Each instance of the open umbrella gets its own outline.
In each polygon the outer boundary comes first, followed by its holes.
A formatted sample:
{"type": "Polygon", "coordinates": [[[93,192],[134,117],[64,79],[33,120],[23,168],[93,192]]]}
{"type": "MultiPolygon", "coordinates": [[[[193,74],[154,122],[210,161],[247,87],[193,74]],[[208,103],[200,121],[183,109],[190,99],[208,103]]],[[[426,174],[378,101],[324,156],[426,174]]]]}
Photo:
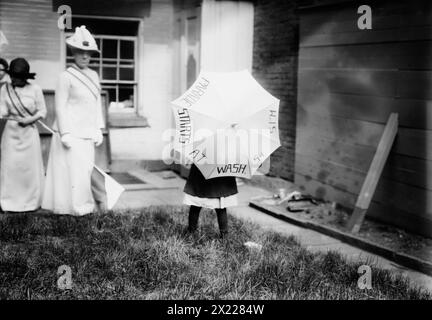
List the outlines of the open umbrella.
{"type": "Polygon", "coordinates": [[[278,123],[279,100],[266,91],[252,76],[248,70],[236,72],[219,73],[211,72],[201,72],[194,84],[181,96],[172,102],[176,128],[174,148],[182,157],[185,161],[189,160],[195,163],[206,179],[223,176],[235,176],[247,178],[251,178],[266,158],[280,146],[278,123]]]}

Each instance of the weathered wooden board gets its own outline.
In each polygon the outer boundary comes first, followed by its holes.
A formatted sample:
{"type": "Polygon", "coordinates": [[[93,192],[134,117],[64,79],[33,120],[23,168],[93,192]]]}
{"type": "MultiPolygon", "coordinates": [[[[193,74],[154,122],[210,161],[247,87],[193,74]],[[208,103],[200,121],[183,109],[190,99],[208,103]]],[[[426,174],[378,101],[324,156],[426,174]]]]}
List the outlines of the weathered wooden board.
{"type": "Polygon", "coordinates": [[[329,140],[336,140],[343,143],[349,144],[370,146],[375,147],[377,146],[381,135],[384,129],[384,124],[345,118],[336,116],[322,115],[318,112],[307,112],[303,109],[299,109],[297,115],[297,142],[301,144],[304,138],[313,137],[318,135],[329,140]]]}
{"type": "Polygon", "coordinates": [[[305,156],[309,156],[316,159],[320,159],[324,161],[340,164],[366,173],[374,155],[375,148],[370,146],[349,144],[333,140],[326,139],[326,137],[309,135],[311,136],[298,136],[296,143],[296,153],[305,156]]]}
{"type": "MultiPolygon", "coordinates": [[[[314,112],[306,114],[302,114],[302,110],[299,110],[297,121],[297,138],[298,143],[302,143],[303,139],[312,139],[317,136],[332,141],[336,141],[348,144],[370,146],[374,147],[378,145],[380,137],[384,129],[384,124],[375,123],[366,121],[347,119],[339,117],[322,116],[314,112]]],[[[432,130],[422,130],[407,128],[400,128],[392,152],[398,154],[424,159],[432,160],[432,130]]]]}
{"type": "Polygon", "coordinates": [[[427,31],[430,27],[431,15],[430,13],[432,9],[430,2],[423,0],[415,0],[410,2],[396,1],[376,1],[370,5],[373,11],[373,29],[366,32],[357,28],[357,20],[359,16],[357,9],[361,3],[355,1],[337,6],[322,6],[318,9],[304,10],[301,11],[302,16],[300,22],[300,46],[312,46],[335,45],[353,43],[357,44],[362,43],[376,43],[393,41],[400,41],[424,39],[431,39],[431,33],[427,31]]]}
{"type": "MultiPolygon", "coordinates": [[[[351,8],[346,12],[346,16],[341,18],[335,16],[333,20],[329,20],[327,16],[307,15],[308,19],[300,24],[300,37],[306,37],[312,34],[331,34],[354,33],[361,33],[357,26],[357,20],[360,15],[357,12],[357,6],[355,9],[351,8]]],[[[416,17],[409,17],[406,19],[400,19],[400,14],[384,15],[380,16],[378,10],[374,10],[373,19],[373,30],[379,30],[384,31],[393,30],[397,30],[401,28],[424,27],[429,26],[428,21],[432,20],[432,16],[429,11],[422,12],[416,14],[416,17]]],[[[372,5],[372,9],[376,9],[376,7],[372,5]]]]}
{"type": "MultiPolygon", "coordinates": [[[[319,158],[315,158],[310,156],[305,156],[297,153],[295,163],[297,172],[328,184],[333,185],[341,189],[345,189],[354,194],[358,194],[363,181],[366,175],[366,171],[357,170],[349,166],[345,166],[338,163],[326,161],[319,158]]],[[[382,177],[383,181],[388,180],[388,185],[396,182],[421,189],[426,189],[432,192],[432,182],[428,177],[428,173],[432,172],[432,161],[423,160],[411,157],[402,156],[391,154],[382,173],[382,177]]],[[[419,195],[417,188],[410,191],[419,195]]],[[[426,194],[422,193],[422,196],[426,194]]]]}
{"type": "Polygon", "coordinates": [[[395,97],[405,99],[417,99],[432,100],[432,71],[408,71],[386,70],[358,69],[354,70],[350,69],[307,69],[303,68],[299,70],[298,79],[299,87],[304,88],[317,94],[325,94],[332,93],[369,96],[378,97],[395,97]]]}
{"type": "Polygon", "coordinates": [[[354,119],[384,124],[390,113],[395,112],[399,114],[399,122],[401,127],[408,127],[418,129],[432,130],[432,100],[421,100],[393,98],[389,97],[388,98],[367,96],[343,94],[334,94],[308,91],[307,88],[300,88],[298,94],[298,112],[313,112],[328,116],[336,116],[349,119],[354,119]]]}
{"type": "Polygon", "coordinates": [[[391,70],[356,70],[324,69],[299,69],[298,78],[298,84],[300,88],[320,94],[332,93],[349,94],[364,95],[380,97],[391,97],[395,96],[397,87],[397,71],[391,70]]]}
{"type": "Polygon", "coordinates": [[[347,224],[346,229],[356,234],[360,229],[368,210],[376,189],[389,154],[398,131],[398,115],[393,112],[390,116],[385,128],[366,176],[359,194],[358,195],[354,210],[350,219],[347,224]]]}
{"type": "Polygon", "coordinates": [[[300,41],[300,47],[325,46],[330,46],[351,44],[368,43],[394,42],[401,41],[411,41],[432,40],[432,27],[428,26],[426,27],[399,29],[396,33],[394,29],[388,30],[368,30],[368,32],[351,32],[332,34],[312,34],[306,37],[303,37],[300,41]]]}
{"type": "Polygon", "coordinates": [[[299,55],[299,69],[323,69],[327,68],[336,69],[374,69],[381,70],[386,69],[409,70],[432,70],[432,62],[429,55],[432,51],[432,41],[411,41],[409,42],[379,43],[372,44],[332,46],[301,48],[299,55]]]}
{"type": "MultiPolygon", "coordinates": [[[[300,12],[302,16],[302,21],[308,26],[320,25],[326,22],[333,21],[339,22],[349,20],[354,16],[358,17],[357,12],[357,8],[364,2],[355,0],[300,0],[299,3],[300,12]],[[315,7],[310,7],[311,3],[314,3],[315,7]]],[[[430,9],[432,8],[430,1],[426,0],[396,1],[388,0],[374,0],[369,4],[374,12],[374,17],[380,18],[389,16],[396,18],[393,20],[401,20],[399,16],[405,14],[404,19],[398,23],[402,25],[410,25],[414,26],[423,23],[429,24],[431,13],[430,9]]],[[[389,27],[395,26],[392,23],[389,27]]]]}

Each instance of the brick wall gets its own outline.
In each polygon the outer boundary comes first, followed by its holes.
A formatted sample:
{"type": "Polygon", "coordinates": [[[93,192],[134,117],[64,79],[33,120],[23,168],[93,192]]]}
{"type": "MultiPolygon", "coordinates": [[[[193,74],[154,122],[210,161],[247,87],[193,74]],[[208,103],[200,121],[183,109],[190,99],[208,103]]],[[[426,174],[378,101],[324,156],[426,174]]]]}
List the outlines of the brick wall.
{"type": "Polygon", "coordinates": [[[269,175],[276,176],[293,181],[294,175],[295,142],[296,122],[297,90],[298,48],[298,18],[296,12],[296,0],[285,1],[273,0],[256,0],[255,5],[254,24],[253,73],[256,78],[268,91],[281,100],[279,119],[280,135],[282,146],[271,157],[271,166],[269,175]]]}

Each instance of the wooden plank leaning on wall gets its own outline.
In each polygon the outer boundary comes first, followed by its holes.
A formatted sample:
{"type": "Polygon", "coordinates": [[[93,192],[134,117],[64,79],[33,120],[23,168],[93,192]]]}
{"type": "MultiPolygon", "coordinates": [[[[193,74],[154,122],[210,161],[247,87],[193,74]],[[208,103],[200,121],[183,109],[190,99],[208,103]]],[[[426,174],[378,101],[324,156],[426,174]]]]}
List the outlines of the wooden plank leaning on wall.
{"type": "Polygon", "coordinates": [[[355,206],[354,211],[347,225],[347,229],[355,234],[359,231],[373,197],[377,185],[386,161],[397,133],[398,125],[398,115],[393,112],[390,116],[372,162],[355,206]]]}

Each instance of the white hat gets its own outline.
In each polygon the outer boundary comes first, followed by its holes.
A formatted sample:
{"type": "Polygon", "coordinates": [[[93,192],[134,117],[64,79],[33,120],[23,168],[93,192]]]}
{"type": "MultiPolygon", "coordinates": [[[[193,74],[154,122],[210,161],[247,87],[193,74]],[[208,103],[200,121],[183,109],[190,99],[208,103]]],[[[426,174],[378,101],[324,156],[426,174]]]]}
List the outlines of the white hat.
{"type": "Polygon", "coordinates": [[[89,51],[100,52],[97,46],[97,44],[94,38],[84,25],[80,26],[82,27],[76,27],[75,29],[75,33],[70,37],[66,39],[66,42],[69,46],[83,50],[89,51]]]}

